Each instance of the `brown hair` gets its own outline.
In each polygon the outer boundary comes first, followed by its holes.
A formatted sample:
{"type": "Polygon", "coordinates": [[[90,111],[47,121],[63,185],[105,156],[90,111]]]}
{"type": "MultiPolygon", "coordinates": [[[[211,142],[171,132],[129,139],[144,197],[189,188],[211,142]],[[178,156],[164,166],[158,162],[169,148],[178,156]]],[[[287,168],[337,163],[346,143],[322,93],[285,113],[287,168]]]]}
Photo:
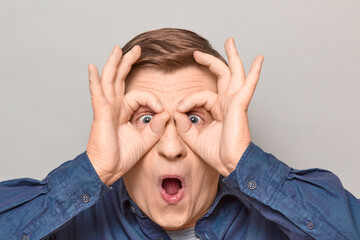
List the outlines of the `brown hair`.
{"type": "Polygon", "coordinates": [[[222,60],[226,64],[227,64],[225,60],[210,44],[206,39],[191,31],[183,29],[171,28],[165,28],[146,32],[145,32],[135,37],[127,43],[122,49],[124,55],[136,45],[141,46],[141,57],[133,64],[132,69],[133,70],[139,67],[154,67],[164,71],[171,71],[176,70],[185,66],[193,65],[197,64],[193,56],[193,52],[196,50],[210,54],[222,60]]]}

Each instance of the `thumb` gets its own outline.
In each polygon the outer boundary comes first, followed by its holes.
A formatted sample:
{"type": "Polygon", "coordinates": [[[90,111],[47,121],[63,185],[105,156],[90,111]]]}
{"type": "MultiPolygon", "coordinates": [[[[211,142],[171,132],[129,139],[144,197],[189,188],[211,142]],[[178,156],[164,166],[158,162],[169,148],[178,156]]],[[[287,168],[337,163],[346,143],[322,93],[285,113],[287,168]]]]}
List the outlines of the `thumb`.
{"type": "Polygon", "coordinates": [[[163,134],[164,130],[165,130],[165,126],[170,117],[170,116],[169,112],[165,111],[161,112],[161,113],[154,115],[149,124],[142,130],[141,134],[144,140],[146,147],[147,150],[151,148],[158,140],[163,134]]]}
{"type": "Polygon", "coordinates": [[[194,150],[195,145],[197,141],[199,135],[199,131],[191,122],[187,115],[185,114],[180,113],[176,111],[173,116],[176,123],[176,128],[181,138],[186,142],[188,146],[194,150]]]}

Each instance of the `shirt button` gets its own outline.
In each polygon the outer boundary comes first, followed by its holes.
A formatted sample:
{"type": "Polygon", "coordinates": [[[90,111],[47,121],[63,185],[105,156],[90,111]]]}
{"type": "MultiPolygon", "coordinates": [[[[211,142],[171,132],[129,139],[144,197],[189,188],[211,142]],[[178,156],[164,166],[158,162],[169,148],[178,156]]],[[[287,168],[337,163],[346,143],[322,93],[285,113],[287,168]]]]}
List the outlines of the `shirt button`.
{"type": "Polygon", "coordinates": [[[314,224],[312,222],[308,222],[306,225],[307,229],[311,230],[314,229],[314,224]]]}
{"type": "Polygon", "coordinates": [[[141,210],[140,212],[139,210],[138,214],[140,217],[144,217],[144,215],[141,210]]]}
{"type": "Polygon", "coordinates": [[[256,188],[257,186],[255,181],[251,180],[250,180],[247,185],[247,187],[251,190],[257,189],[256,188]]]}
{"type": "Polygon", "coordinates": [[[87,193],[83,193],[81,197],[81,201],[84,203],[88,203],[90,201],[90,197],[87,193]]]}
{"type": "Polygon", "coordinates": [[[134,215],[136,211],[134,207],[132,206],[130,206],[130,210],[134,215]]]}
{"type": "Polygon", "coordinates": [[[22,238],[22,240],[29,240],[29,236],[27,235],[23,235],[22,238]]]}

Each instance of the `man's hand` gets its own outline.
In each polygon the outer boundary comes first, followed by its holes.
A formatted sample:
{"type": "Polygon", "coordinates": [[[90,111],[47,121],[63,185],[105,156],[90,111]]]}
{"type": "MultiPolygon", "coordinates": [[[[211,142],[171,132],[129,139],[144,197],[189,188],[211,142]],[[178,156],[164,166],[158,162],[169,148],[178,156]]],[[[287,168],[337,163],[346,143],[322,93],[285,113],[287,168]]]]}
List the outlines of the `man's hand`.
{"type": "Polygon", "coordinates": [[[141,50],[139,46],[136,46],[130,51],[122,57],[121,47],[115,46],[103,70],[101,78],[96,67],[90,63],[89,68],[89,85],[93,110],[93,120],[87,148],[87,153],[94,168],[102,181],[109,186],[122,176],[153,146],[163,133],[165,124],[169,117],[169,113],[164,111],[161,103],[158,98],[149,92],[137,91],[132,91],[124,95],[125,87],[124,81],[132,66],[141,55],[141,50]],[[129,121],[134,112],[141,106],[147,106],[156,113],[151,122],[141,131],[134,128],[129,121]]]}
{"type": "Polygon", "coordinates": [[[263,56],[256,57],[252,64],[248,75],[246,76],[242,62],[237,52],[233,38],[228,38],[225,44],[225,47],[229,63],[229,67],[219,59],[211,55],[204,53],[198,51],[194,52],[194,58],[200,64],[208,67],[218,78],[218,94],[210,91],[199,92],[190,96],[182,101],[174,115],[179,133],[186,143],[204,160],[221,174],[226,177],[235,169],[238,162],[244,152],[251,141],[247,112],[250,101],[254,93],[259,78],[263,60],[263,56]],[[202,106],[212,114],[214,121],[204,129],[199,129],[194,125],[190,121],[186,115],[180,113],[187,113],[193,108],[202,106]]]}

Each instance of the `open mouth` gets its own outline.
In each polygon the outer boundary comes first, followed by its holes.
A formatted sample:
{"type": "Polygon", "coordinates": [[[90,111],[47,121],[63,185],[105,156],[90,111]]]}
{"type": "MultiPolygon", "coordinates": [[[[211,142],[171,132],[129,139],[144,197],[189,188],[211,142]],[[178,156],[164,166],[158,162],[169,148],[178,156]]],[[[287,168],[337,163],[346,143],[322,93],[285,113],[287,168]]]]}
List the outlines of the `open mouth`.
{"type": "Polygon", "coordinates": [[[184,189],[183,182],[180,177],[174,176],[165,176],[167,177],[162,177],[161,182],[161,195],[164,200],[169,204],[175,204],[179,202],[182,199],[184,195],[184,189]]]}
{"type": "Polygon", "coordinates": [[[174,195],[178,193],[178,191],[182,188],[182,184],[180,180],[176,178],[164,178],[162,182],[162,188],[165,189],[166,193],[170,195],[174,195]]]}

